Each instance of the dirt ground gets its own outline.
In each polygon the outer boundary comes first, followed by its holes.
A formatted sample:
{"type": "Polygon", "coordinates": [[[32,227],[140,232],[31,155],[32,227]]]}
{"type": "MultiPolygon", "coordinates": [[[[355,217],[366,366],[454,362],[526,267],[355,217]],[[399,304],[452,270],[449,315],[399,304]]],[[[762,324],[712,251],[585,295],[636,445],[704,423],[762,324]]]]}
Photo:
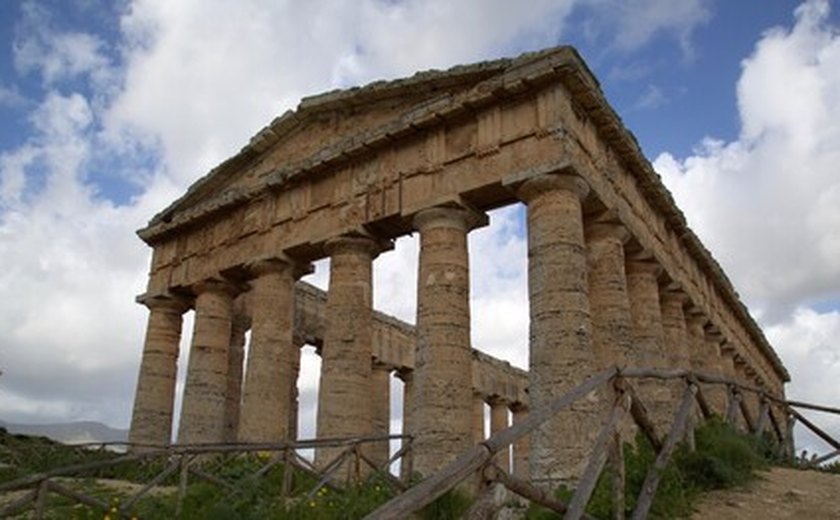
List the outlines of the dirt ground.
{"type": "Polygon", "coordinates": [[[713,492],[705,496],[698,505],[698,512],[691,518],[695,520],[707,519],[724,520],[766,520],[789,519],[819,520],[824,519],[840,519],[840,475],[783,468],[774,468],[768,472],[761,473],[759,478],[744,489],[713,492]]]}

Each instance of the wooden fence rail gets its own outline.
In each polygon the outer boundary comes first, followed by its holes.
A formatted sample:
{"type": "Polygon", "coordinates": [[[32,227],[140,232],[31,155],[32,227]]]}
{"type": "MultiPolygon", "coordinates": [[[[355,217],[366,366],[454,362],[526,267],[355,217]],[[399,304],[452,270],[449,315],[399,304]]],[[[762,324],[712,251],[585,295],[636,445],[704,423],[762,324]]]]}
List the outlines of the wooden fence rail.
{"type": "MultiPolygon", "coordinates": [[[[486,483],[498,483],[517,495],[564,515],[564,520],[587,519],[585,509],[608,458],[613,460],[615,469],[611,486],[614,520],[624,520],[624,472],[620,436],[615,433],[622,416],[628,412],[641,433],[649,440],[657,455],[647,474],[632,515],[633,520],[645,520],[653,502],[662,472],[680,440],[687,437],[693,439],[694,422],[691,418],[695,407],[705,419],[715,414],[703,393],[701,385],[719,385],[727,388],[728,402],[724,417],[727,422],[758,437],[768,434],[776,445],[783,448],[789,444],[792,418],[797,420],[834,448],[833,452],[819,459],[825,461],[840,455],[840,443],[795,410],[794,406],[824,412],[840,414],[840,409],[780,399],[766,393],[763,389],[704,372],[639,368],[613,368],[595,374],[542,409],[532,410],[526,419],[496,433],[467,451],[436,473],[381,506],[367,516],[365,520],[387,520],[395,518],[407,518],[478,473],[486,483]],[[616,400],[592,447],[590,458],[568,505],[540,487],[508,473],[494,463],[494,455],[506,449],[554,417],[563,409],[600,387],[610,385],[616,400]],[[686,384],[683,396],[666,437],[662,437],[630,379],[681,380],[686,384]],[[758,396],[759,410],[754,418],[744,396],[751,394],[758,396]],[[774,406],[786,416],[787,429],[779,423],[774,406]]],[[[787,456],[792,457],[791,449],[786,449],[787,456]]]]}
{"type": "Polygon", "coordinates": [[[178,474],[178,498],[176,515],[180,510],[191,477],[209,482],[231,496],[241,492],[244,486],[263,478],[273,468],[284,465],[279,497],[314,497],[323,486],[334,486],[340,468],[350,466],[353,479],[361,479],[365,474],[378,473],[399,495],[366,516],[370,520],[385,520],[408,517],[477,474],[484,483],[495,483],[524,498],[564,515],[567,520],[591,518],[584,512],[608,460],[613,468],[611,487],[614,520],[624,520],[624,468],[619,424],[628,415],[653,448],[656,458],[646,477],[632,515],[633,520],[645,519],[654,500],[661,473],[681,439],[693,439],[694,411],[705,419],[722,412],[727,422],[758,437],[769,436],[791,460],[794,456],[791,439],[793,422],[797,421],[831,446],[832,452],[805,462],[813,467],[840,456],[840,443],[795,408],[840,415],[840,409],[795,401],[786,401],[768,394],[762,389],[703,372],[638,368],[611,368],[593,375],[542,409],[532,410],[525,419],[477,444],[436,473],[409,489],[406,482],[388,472],[390,465],[410,454],[411,436],[387,436],[360,438],[315,439],[281,443],[216,444],[156,446],[119,443],[82,445],[84,449],[124,448],[129,452],[106,460],[62,467],[0,483],[0,493],[23,492],[0,508],[0,518],[34,509],[34,518],[43,518],[49,505],[48,495],[56,494],[120,518],[154,489],[178,474]],[[559,500],[546,490],[508,472],[496,465],[494,456],[530,434],[565,408],[598,389],[611,396],[612,406],[605,422],[594,441],[588,462],[569,503],[559,500]],[[123,502],[119,512],[114,513],[109,504],[101,499],[68,487],[59,478],[85,476],[126,463],[147,463],[159,461],[163,467],[123,502]],[[685,386],[682,399],[666,435],[660,432],[633,383],[639,380],[682,381],[685,386]],[[223,461],[249,453],[267,454],[268,460],[240,482],[231,482],[206,471],[198,462],[210,459],[223,461]],[[361,445],[402,439],[404,445],[385,463],[372,461],[361,445]],[[318,469],[298,451],[323,447],[338,448],[335,459],[318,469]],[[725,410],[713,410],[703,393],[704,385],[726,387],[727,403],[725,410]],[[312,475],[317,484],[297,495],[292,482],[292,468],[312,475]],[[746,395],[756,395],[758,406],[755,417],[747,404],[746,395]]]}
{"type": "Polygon", "coordinates": [[[313,497],[323,486],[335,486],[338,480],[333,478],[337,469],[344,463],[352,463],[353,479],[360,482],[366,475],[379,474],[398,493],[409,485],[387,472],[390,465],[410,452],[411,438],[408,434],[370,437],[313,439],[295,442],[231,444],[201,444],[161,446],[137,445],[118,443],[110,444],[140,450],[105,460],[61,467],[0,483],[0,494],[24,491],[22,495],[0,508],[0,519],[34,509],[34,519],[44,518],[48,508],[48,495],[55,494],[109,514],[111,518],[128,518],[130,512],[137,502],[176,473],[180,472],[176,508],[176,516],[180,513],[190,477],[208,482],[221,489],[227,499],[240,492],[247,486],[266,476],[273,467],[283,464],[280,496],[285,498],[293,495],[291,476],[294,469],[311,475],[318,480],[314,487],[300,496],[313,497]],[[164,467],[137,491],[122,499],[120,507],[115,510],[112,504],[89,494],[73,489],[59,482],[59,478],[81,478],[128,463],[147,463],[164,462],[164,467]],[[259,454],[269,459],[256,470],[235,483],[217,476],[200,467],[200,462],[208,463],[223,457],[221,464],[247,454],[259,454]],[[368,457],[360,447],[368,444],[389,443],[393,440],[401,440],[403,444],[399,451],[384,464],[377,464],[368,457]],[[339,456],[325,468],[319,469],[299,454],[300,449],[326,448],[344,448],[339,456]]]}

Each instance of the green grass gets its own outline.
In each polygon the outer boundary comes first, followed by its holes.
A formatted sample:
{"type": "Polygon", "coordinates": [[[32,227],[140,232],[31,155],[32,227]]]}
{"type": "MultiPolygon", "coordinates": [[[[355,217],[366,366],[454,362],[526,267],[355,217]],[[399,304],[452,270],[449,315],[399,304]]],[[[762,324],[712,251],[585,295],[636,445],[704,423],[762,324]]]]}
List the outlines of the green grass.
{"type": "MultiPolygon", "coordinates": [[[[316,484],[314,475],[295,469],[292,474],[294,497],[287,499],[280,498],[284,467],[276,465],[260,479],[248,478],[267,462],[266,455],[250,454],[246,455],[212,457],[201,462],[201,470],[236,486],[238,491],[230,492],[191,475],[180,515],[176,515],[178,471],[162,483],[169,491],[144,498],[128,511],[120,512],[141,518],[216,519],[238,518],[242,519],[341,520],[361,518],[397,494],[382,476],[374,476],[367,483],[342,489],[323,488],[310,499],[305,496],[316,484]]],[[[688,516],[698,495],[705,491],[741,485],[752,479],[755,471],[767,465],[774,452],[769,441],[740,434],[716,418],[700,425],[695,434],[696,449],[691,451],[681,444],[676,450],[671,462],[664,470],[649,518],[676,518],[688,516]]],[[[0,482],[37,472],[78,463],[112,459],[119,454],[71,448],[42,438],[11,435],[0,429],[0,461],[9,465],[0,471],[0,482]]],[[[153,460],[143,463],[124,463],[87,474],[85,478],[66,483],[118,508],[127,496],[97,482],[95,478],[111,478],[141,484],[149,481],[166,467],[166,460],[153,460]]],[[[648,470],[655,458],[655,451],[641,434],[633,445],[624,446],[627,512],[632,510],[648,470]]],[[[424,520],[446,520],[460,518],[470,505],[470,496],[455,489],[422,510],[418,516],[424,520]]],[[[102,519],[105,513],[51,493],[47,518],[102,519]]],[[[610,481],[613,469],[608,465],[600,478],[587,509],[588,513],[598,518],[609,518],[612,512],[610,481]]],[[[540,520],[559,518],[557,514],[537,506],[530,506],[527,519],[540,520]]],[[[560,489],[556,494],[567,501],[571,498],[572,490],[560,489]]]]}
{"type": "MultiPolygon", "coordinates": [[[[718,418],[713,418],[697,428],[695,435],[696,450],[691,451],[683,444],[678,446],[669,464],[664,469],[649,516],[653,519],[681,518],[689,516],[698,497],[703,492],[742,485],[753,479],[756,471],[769,465],[773,451],[765,439],[759,439],[739,433],[718,418]]],[[[655,452],[645,437],[639,435],[634,445],[624,444],[626,514],[631,514],[648,471],[655,459],[655,452]]],[[[610,483],[614,469],[608,465],[599,480],[587,509],[588,513],[597,518],[610,518],[612,513],[610,483]]],[[[526,518],[530,520],[547,520],[561,517],[555,513],[539,506],[533,505],[529,508],[526,518]]],[[[568,502],[573,494],[572,490],[562,488],[556,491],[557,498],[568,502]]]]}

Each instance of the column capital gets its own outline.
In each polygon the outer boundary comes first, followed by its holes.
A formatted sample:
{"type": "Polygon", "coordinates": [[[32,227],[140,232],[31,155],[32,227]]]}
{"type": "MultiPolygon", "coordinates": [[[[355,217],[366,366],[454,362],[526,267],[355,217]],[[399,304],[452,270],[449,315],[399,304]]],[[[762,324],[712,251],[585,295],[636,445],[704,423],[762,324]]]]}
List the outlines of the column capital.
{"type": "Polygon", "coordinates": [[[630,239],[630,232],[621,222],[615,221],[599,221],[585,222],[585,235],[587,242],[591,242],[609,239],[619,240],[623,245],[630,239]]]}
{"type": "Polygon", "coordinates": [[[389,240],[383,240],[367,235],[354,233],[341,235],[327,240],[324,245],[325,252],[329,255],[348,253],[354,253],[368,255],[372,260],[382,252],[393,248],[393,242],[389,240]]]}
{"type": "Polygon", "coordinates": [[[660,297],[663,305],[670,305],[668,304],[683,306],[690,300],[689,296],[681,290],[665,290],[660,292],[660,297]]]}
{"type": "Polygon", "coordinates": [[[629,259],[626,263],[627,273],[630,274],[649,274],[658,277],[663,268],[659,263],[654,260],[642,259],[629,259]]]}
{"type": "Polygon", "coordinates": [[[490,222],[486,214],[461,204],[452,204],[431,207],[418,211],[413,218],[413,227],[422,233],[424,230],[435,227],[454,227],[462,230],[466,232],[477,228],[486,226],[490,222]]]}
{"type": "Polygon", "coordinates": [[[144,293],[139,295],[135,299],[136,302],[145,306],[150,310],[159,310],[182,314],[192,307],[192,304],[188,298],[167,293],[153,294],[144,293]]]}
{"type": "Polygon", "coordinates": [[[491,395],[486,401],[489,406],[494,407],[500,406],[504,406],[510,410],[510,405],[507,399],[501,396],[495,395],[491,395]]]}
{"type": "Polygon", "coordinates": [[[692,313],[688,312],[690,313],[686,313],[686,320],[687,324],[691,327],[697,327],[701,331],[703,331],[705,326],[708,322],[708,318],[703,314],[692,313]]]}
{"type": "Polygon", "coordinates": [[[523,200],[526,204],[541,194],[550,191],[568,191],[574,193],[581,201],[587,196],[590,190],[588,183],[580,176],[576,173],[568,171],[553,173],[544,173],[526,179],[514,189],[516,196],[523,200]]]}
{"type": "Polygon", "coordinates": [[[511,412],[515,414],[524,413],[528,413],[529,409],[528,405],[519,401],[511,403],[510,408],[511,412]]]}
{"type": "Polygon", "coordinates": [[[412,381],[414,376],[414,372],[415,371],[403,368],[399,368],[401,369],[397,369],[395,374],[403,383],[407,383],[412,381]]]}
{"type": "Polygon", "coordinates": [[[275,256],[258,258],[250,262],[245,266],[251,276],[256,278],[271,273],[282,273],[291,270],[293,278],[298,279],[307,274],[311,274],[315,267],[310,263],[301,263],[294,260],[284,254],[280,254],[275,256]]]}
{"type": "Polygon", "coordinates": [[[206,293],[214,293],[227,295],[233,297],[244,290],[240,285],[222,278],[209,278],[196,283],[191,286],[192,290],[197,294],[206,293]]]}

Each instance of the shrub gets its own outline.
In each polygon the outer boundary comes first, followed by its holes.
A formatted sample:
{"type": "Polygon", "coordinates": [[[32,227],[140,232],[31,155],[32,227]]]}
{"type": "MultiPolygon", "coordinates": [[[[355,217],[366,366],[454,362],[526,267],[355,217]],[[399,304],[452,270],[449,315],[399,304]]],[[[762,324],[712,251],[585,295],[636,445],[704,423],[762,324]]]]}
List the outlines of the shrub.
{"type": "MultiPolygon", "coordinates": [[[[765,439],[759,439],[739,433],[718,418],[711,418],[695,430],[695,450],[691,451],[683,444],[678,445],[671,459],[663,471],[649,515],[651,519],[685,517],[691,514],[692,506],[700,492],[742,485],[754,478],[755,471],[768,465],[768,456],[776,452],[769,448],[765,439]]],[[[630,514],[634,508],[648,471],[655,461],[656,455],[647,438],[639,433],[633,445],[625,444],[624,449],[626,515],[630,514]]],[[[608,465],[600,477],[587,508],[589,514],[597,518],[610,518],[612,514],[611,480],[615,470],[608,465]]],[[[545,520],[561,518],[558,514],[533,504],[525,515],[528,520],[545,520]]],[[[572,490],[562,487],[556,491],[557,498],[569,503],[573,494],[572,490]]]]}

